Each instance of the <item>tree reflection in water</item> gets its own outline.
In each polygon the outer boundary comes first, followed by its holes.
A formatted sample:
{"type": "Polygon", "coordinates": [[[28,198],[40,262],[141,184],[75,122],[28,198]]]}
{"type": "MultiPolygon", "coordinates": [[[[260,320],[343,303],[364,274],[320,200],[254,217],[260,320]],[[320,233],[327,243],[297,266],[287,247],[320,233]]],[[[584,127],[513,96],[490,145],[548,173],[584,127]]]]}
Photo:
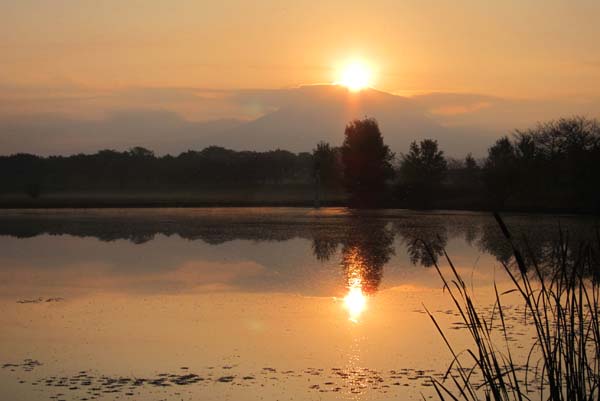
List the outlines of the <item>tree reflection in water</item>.
{"type": "MultiPolygon", "coordinates": [[[[259,210],[253,209],[192,210],[164,209],[149,210],[142,209],[90,211],[61,210],[49,213],[42,211],[5,211],[0,214],[0,235],[23,238],[45,235],[71,235],[79,237],[94,237],[102,241],[127,240],[134,244],[142,244],[155,240],[157,236],[176,236],[216,246],[235,240],[256,241],[288,241],[298,237],[311,241],[313,255],[321,262],[337,257],[341,248],[341,263],[348,287],[360,277],[360,289],[367,295],[378,290],[383,274],[383,266],[388,263],[396,247],[400,254],[404,248],[412,264],[428,267],[438,260],[450,241],[462,238],[466,244],[494,257],[501,263],[512,264],[512,250],[491,215],[486,213],[458,213],[395,211],[382,211],[360,212],[332,209],[323,209],[315,213],[300,209],[296,211],[272,209],[259,210]]],[[[597,244],[597,219],[589,217],[561,216],[509,215],[504,218],[513,235],[514,242],[527,260],[527,265],[537,265],[541,271],[551,274],[558,266],[569,266],[574,263],[574,254],[561,252],[561,238],[573,243],[590,241],[597,244]]],[[[598,278],[599,272],[588,272],[592,276],[598,278]]]]}
{"type": "Polygon", "coordinates": [[[341,264],[345,275],[347,292],[344,298],[344,304],[349,313],[350,320],[356,322],[366,307],[367,296],[377,291],[383,276],[383,268],[394,253],[394,234],[385,220],[363,216],[355,216],[349,219],[342,232],[333,233],[323,230],[314,234],[312,246],[315,257],[321,261],[328,260],[335,255],[340,244],[342,249],[341,264]]]}
{"type": "Polygon", "coordinates": [[[410,260],[413,265],[421,265],[425,267],[432,267],[443,253],[448,241],[448,227],[444,224],[432,224],[427,222],[421,225],[404,224],[401,220],[395,224],[395,228],[399,234],[406,249],[410,260]]]}
{"type": "MultiPolygon", "coordinates": [[[[345,306],[349,311],[351,320],[355,320],[366,307],[367,296],[376,292],[382,280],[384,267],[395,253],[395,247],[402,246],[406,251],[410,262],[415,266],[431,267],[439,260],[447,246],[450,239],[461,238],[470,246],[478,248],[481,252],[491,254],[501,263],[512,264],[512,250],[510,244],[504,239],[500,230],[494,220],[484,215],[423,215],[416,218],[407,218],[387,219],[380,216],[356,214],[348,216],[342,227],[330,228],[313,231],[312,236],[312,247],[315,257],[322,262],[334,257],[341,245],[341,264],[345,274],[346,286],[348,290],[345,299],[345,306]],[[394,244],[396,236],[400,240],[394,244]]],[[[515,236],[515,243],[529,263],[537,265],[542,273],[551,274],[560,266],[567,267],[573,264],[560,258],[573,258],[570,254],[561,254],[560,249],[561,236],[564,238],[568,230],[560,231],[558,222],[547,219],[533,223],[533,218],[507,217],[515,236]]],[[[569,238],[583,244],[595,231],[590,229],[593,225],[586,225],[579,221],[574,221],[568,226],[569,238]]],[[[589,272],[590,277],[599,277],[599,272],[589,272]]]]}

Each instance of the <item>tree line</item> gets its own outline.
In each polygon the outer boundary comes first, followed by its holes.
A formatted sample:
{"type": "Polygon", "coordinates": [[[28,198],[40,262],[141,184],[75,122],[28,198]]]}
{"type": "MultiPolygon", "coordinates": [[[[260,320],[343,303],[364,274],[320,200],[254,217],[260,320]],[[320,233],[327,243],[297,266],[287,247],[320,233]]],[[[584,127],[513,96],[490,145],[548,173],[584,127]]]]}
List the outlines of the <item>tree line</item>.
{"type": "Polygon", "coordinates": [[[486,157],[476,160],[470,153],[462,159],[448,158],[435,140],[425,139],[411,144],[406,153],[394,154],[387,145],[375,119],[367,118],[350,122],[345,129],[343,142],[339,147],[322,141],[312,152],[294,153],[283,150],[262,152],[236,151],[214,146],[198,151],[188,151],[175,156],[170,155],[158,156],[148,149],[136,147],[126,151],[102,150],[94,154],[43,157],[29,154],[0,156],[0,194],[24,193],[33,198],[43,197],[46,193],[69,192],[99,192],[110,193],[129,192],[200,191],[213,188],[274,185],[279,187],[304,186],[307,191],[346,191],[349,205],[355,207],[383,207],[548,210],[595,212],[600,211],[600,188],[597,177],[600,172],[600,124],[595,120],[582,117],[572,117],[542,123],[524,131],[518,130],[497,140],[488,150],[486,157]]]}
{"type": "Polygon", "coordinates": [[[43,157],[27,154],[19,154],[0,157],[0,168],[1,192],[6,193],[26,193],[32,197],[38,197],[50,192],[62,192],[99,191],[107,193],[116,192],[132,192],[189,191],[226,186],[240,186],[273,184],[279,185],[310,182],[312,172],[313,156],[309,153],[294,153],[282,150],[263,152],[235,151],[215,146],[211,146],[199,151],[188,151],[175,156],[157,156],[151,151],[142,147],[135,147],[127,151],[102,150],[94,154],[79,154],[71,156],[57,156],[43,157]]]}
{"type": "Polygon", "coordinates": [[[411,143],[408,152],[396,156],[383,141],[383,136],[375,119],[356,120],[347,125],[342,147],[334,148],[325,143],[319,144],[314,152],[323,182],[341,185],[348,191],[350,204],[359,207],[369,207],[380,205],[419,208],[447,208],[539,211],[558,210],[596,213],[600,211],[600,125],[597,120],[577,116],[541,123],[527,130],[516,130],[512,135],[499,138],[489,149],[486,158],[477,161],[470,153],[462,160],[445,157],[436,140],[426,139],[411,143]]]}

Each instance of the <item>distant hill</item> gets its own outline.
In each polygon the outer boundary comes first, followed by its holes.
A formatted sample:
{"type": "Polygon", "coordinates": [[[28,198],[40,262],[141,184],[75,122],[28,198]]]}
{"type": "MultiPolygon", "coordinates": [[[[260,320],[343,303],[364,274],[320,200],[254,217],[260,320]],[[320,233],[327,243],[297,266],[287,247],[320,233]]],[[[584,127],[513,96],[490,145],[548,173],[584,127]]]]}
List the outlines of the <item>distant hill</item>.
{"type": "Polygon", "coordinates": [[[401,151],[414,139],[427,136],[444,137],[446,130],[428,116],[425,111],[408,98],[392,95],[372,89],[354,93],[343,87],[328,85],[300,87],[281,94],[279,108],[255,120],[239,125],[212,137],[209,142],[216,143],[235,149],[249,149],[258,148],[262,150],[277,148],[287,149],[296,151],[309,150],[322,140],[335,144],[341,144],[345,125],[352,119],[368,116],[378,120],[386,141],[394,150],[401,151]]]}
{"type": "Polygon", "coordinates": [[[22,152],[46,155],[59,154],[93,153],[101,149],[123,150],[136,146],[142,146],[153,150],[160,154],[170,153],[176,154],[189,149],[197,149],[207,143],[203,138],[232,128],[242,123],[237,120],[215,120],[204,122],[194,122],[186,120],[176,113],[168,111],[136,110],[109,114],[106,118],[95,120],[82,120],[67,118],[59,115],[47,114],[31,116],[25,120],[21,118],[0,119],[0,154],[8,154],[22,152]]]}
{"type": "Polygon", "coordinates": [[[517,101],[473,94],[433,93],[411,97],[399,96],[373,89],[352,92],[343,87],[332,85],[312,85],[288,89],[239,91],[234,93],[234,101],[244,105],[258,105],[263,112],[261,116],[253,120],[223,119],[198,122],[189,120],[174,112],[156,108],[109,112],[106,117],[98,119],[74,119],[55,114],[42,114],[14,117],[0,117],[0,154],[23,152],[42,154],[57,154],[90,153],[105,148],[120,150],[139,145],[153,150],[160,154],[176,154],[189,149],[199,149],[213,144],[237,150],[266,150],[280,148],[296,152],[311,151],[318,142],[324,140],[336,145],[342,143],[345,124],[354,118],[373,117],[379,121],[385,140],[396,153],[406,152],[409,142],[427,137],[437,139],[448,155],[461,157],[470,152],[481,157],[500,134],[507,134],[514,128],[523,128],[540,120],[568,115],[575,112],[589,115],[600,102],[578,103],[543,101],[517,101]]]}

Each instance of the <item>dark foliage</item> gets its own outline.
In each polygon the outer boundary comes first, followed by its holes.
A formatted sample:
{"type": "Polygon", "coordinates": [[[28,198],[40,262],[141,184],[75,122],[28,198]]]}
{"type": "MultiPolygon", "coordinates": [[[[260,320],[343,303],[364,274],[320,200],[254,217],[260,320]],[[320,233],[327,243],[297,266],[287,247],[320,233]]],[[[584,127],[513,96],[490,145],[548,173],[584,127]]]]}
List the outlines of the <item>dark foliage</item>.
{"type": "Polygon", "coordinates": [[[530,208],[541,207],[566,207],[577,210],[597,211],[600,204],[600,188],[596,183],[600,167],[600,126],[597,121],[579,117],[572,117],[540,124],[533,128],[523,131],[516,131],[512,138],[505,137],[499,140],[490,149],[484,168],[484,179],[488,194],[493,205],[498,208],[514,205],[522,205],[530,208]]]}
{"type": "Polygon", "coordinates": [[[340,148],[333,147],[328,143],[324,142],[320,142],[312,153],[314,174],[318,181],[323,187],[330,188],[335,188],[339,187],[342,181],[342,167],[341,152],[340,148]]]}
{"type": "Polygon", "coordinates": [[[346,126],[344,141],[342,147],[342,157],[344,173],[344,183],[347,191],[350,195],[351,205],[357,207],[373,207],[378,205],[386,195],[386,182],[395,175],[391,163],[394,156],[388,146],[384,144],[383,137],[375,120],[371,118],[366,118],[362,120],[354,120],[346,126]]]}
{"type": "Polygon", "coordinates": [[[418,144],[413,141],[410,146],[409,152],[402,157],[402,162],[399,169],[399,180],[398,191],[401,198],[406,200],[412,207],[426,207],[430,206],[430,202],[440,190],[444,178],[447,170],[447,162],[444,157],[443,151],[439,150],[437,141],[429,139],[425,139],[418,144]]]}
{"type": "Polygon", "coordinates": [[[158,157],[151,151],[141,147],[136,147],[124,152],[109,150],[103,150],[91,155],[83,155],[42,157],[25,154],[0,157],[0,191],[7,193],[25,193],[32,197],[43,196],[43,192],[79,191],[130,192],[140,191],[197,190],[207,187],[260,185],[265,184],[310,183],[313,159],[309,153],[295,154],[287,151],[279,150],[264,152],[235,151],[213,146],[200,151],[187,151],[175,157],[169,155],[158,157]]]}
{"type": "Polygon", "coordinates": [[[386,227],[385,221],[374,220],[368,224],[360,222],[366,217],[358,217],[348,228],[347,234],[343,240],[342,253],[342,263],[346,276],[350,280],[353,275],[357,275],[361,277],[362,283],[362,289],[369,294],[377,291],[383,276],[383,269],[395,252],[393,244],[394,238],[394,233],[390,228],[386,227]]]}
{"type": "Polygon", "coordinates": [[[484,180],[491,204],[496,208],[501,208],[505,203],[510,195],[515,191],[517,183],[516,181],[519,173],[517,166],[517,159],[514,145],[508,137],[504,137],[500,139],[489,149],[488,154],[484,167],[484,180]]]}
{"type": "Polygon", "coordinates": [[[27,154],[0,156],[0,194],[23,194],[33,199],[52,193],[76,193],[93,192],[111,194],[131,193],[196,192],[224,189],[242,190],[264,186],[298,186],[315,193],[318,200],[321,191],[337,192],[341,187],[347,189],[349,205],[355,207],[391,207],[541,211],[561,211],[595,213],[600,212],[600,187],[597,183],[600,172],[600,123],[579,116],[539,124],[535,127],[500,138],[491,146],[485,159],[477,161],[469,154],[463,160],[447,159],[435,140],[428,139],[412,143],[408,152],[402,158],[395,173],[392,164],[394,155],[385,144],[375,119],[354,120],[346,127],[343,145],[338,148],[322,141],[311,153],[296,154],[282,150],[264,152],[236,151],[214,146],[198,151],[188,151],[176,156],[157,156],[148,149],[136,147],[124,152],[105,150],[89,155],[57,156],[43,157],[27,154]],[[394,191],[390,191],[390,183],[394,175],[398,176],[394,191]]]}

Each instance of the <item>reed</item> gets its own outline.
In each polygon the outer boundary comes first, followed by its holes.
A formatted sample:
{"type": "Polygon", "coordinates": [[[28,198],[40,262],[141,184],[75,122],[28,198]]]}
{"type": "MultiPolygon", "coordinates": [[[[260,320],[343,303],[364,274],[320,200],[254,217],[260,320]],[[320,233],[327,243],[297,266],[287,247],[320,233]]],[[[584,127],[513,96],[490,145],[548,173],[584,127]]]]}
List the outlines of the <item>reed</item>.
{"type": "Polygon", "coordinates": [[[599,254],[600,236],[596,233],[596,240],[571,245],[567,234],[560,232],[559,240],[552,250],[555,262],[551,269],[539,265],[527,250],[527,245],[518,247],[500,215],[494,214],[499,226],[512,249],[514,262],[502,265],[513,283],[513,289],[500,293],[495,285],[495,302],[491,316],[484,316],[475,305],[472,294],[445,251],[444,255],[450,267],[450,273],[444,274],[436,262],[435,267],[473,341],[472,346],[458,353],[432,314],[427,312],[451,353],[453,358],[443,379],[431,378],[439,400],[518,400],[585,401],[600,400],[600,318],[599,313],[600,289],[597,278],[600,265],[599,254]],[[503,295],[515,291],[523,302],[527,323],[532,325],[535,335],[525,363],[516,363],[514,350],[509,339],[510,334],[505,319],[505,309],[502,303],[503,295]]]}

